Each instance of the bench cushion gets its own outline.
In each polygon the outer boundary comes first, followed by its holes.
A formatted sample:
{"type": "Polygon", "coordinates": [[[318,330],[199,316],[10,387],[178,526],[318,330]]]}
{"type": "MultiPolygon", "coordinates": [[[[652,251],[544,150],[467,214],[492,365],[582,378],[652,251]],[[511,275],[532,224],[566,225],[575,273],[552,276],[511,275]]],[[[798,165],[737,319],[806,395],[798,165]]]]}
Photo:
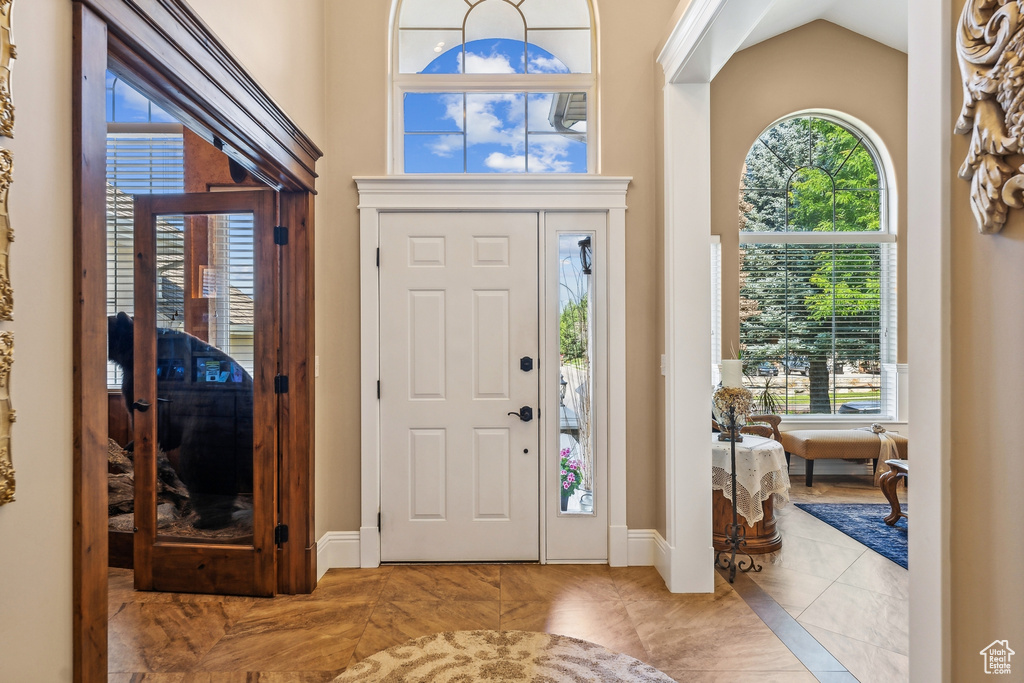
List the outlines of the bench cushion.
{"type": "MultiPolygon", "coordinates": [[[[848,430],[798,430],[782,432],[782,443],[786,452],[809,460],[820,459],[874,459],[879,457],[880,445],[880,437],[870,431],[852,429],[848,430]]],[[[907,459],[907,440],[904,436],[888,433],[891,438],[895,440],[901,459],[907,459]]]]}

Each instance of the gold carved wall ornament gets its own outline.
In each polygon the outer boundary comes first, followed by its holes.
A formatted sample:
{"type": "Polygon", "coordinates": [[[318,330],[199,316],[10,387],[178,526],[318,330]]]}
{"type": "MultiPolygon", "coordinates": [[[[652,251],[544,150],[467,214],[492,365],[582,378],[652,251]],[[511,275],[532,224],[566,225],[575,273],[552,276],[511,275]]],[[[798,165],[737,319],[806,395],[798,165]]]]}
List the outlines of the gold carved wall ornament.
{"type": "Polygon", "coordinates": [[[1016,0],[966,0],[957,32],[956,47],[964,88],[963,106],[955,127],[957,133],[971,136],[969,152],[959,171],[959,176],[971,183],[971,205],[981,233],[999,233],[1006,221],[1009,208],[1024,208],[1024,166],[1014,167],[1007,158],[1024,152],[1024,17],[1016,0]]]}
{"type": "Polygon", "coordinates": [[[13,154],[8,150],[0,147],[0,321],[13,321],[13,291],[9,271],[9,255],[10,245],[14,238],[14,233],[10,221],[8,209],[8,196],[13,174],[13,154]]]}
{"type": "MultiPolygon", "coordinates": [[[[15,416],[10,393],[10,381],[14,347],[14,333],[10,331],[0,331],[0,506],[15,500],[15,476],[11,451],[11,431],[15,416]]],[[[13,153],[0,146],[0,320],[9,321],[13,319],[13,293],[9,276],[9,248],[13,238],[8,209],[8,194],[12,182],[13,166],[13,153]]],[[[14,109],[11,92],[11,62],[16,56],[16,50],[11,40],[11,23],[14,0],[0,0],[0,137],[12,138],[14,133],[14,109]]]]}
{"type": "Polygon", "coordinates": [[[16,47],[13,43],[11,37],[11,23],[13,8],[13,0],[0,0],[0,136],[14,138],[14,108],[12,96],[11,75],[11,64],[17,55],[16,47]]]}
{"type": "Polygon", "coordinates": [[[13,464],[11,454],[11,427],[16,418],[15,411],[12,406],[10,391],[10,373],[13,362],[14,336],[12,332],[0,332],[0,505],[12,502],[15,497],[15,482],[13,464]]]}

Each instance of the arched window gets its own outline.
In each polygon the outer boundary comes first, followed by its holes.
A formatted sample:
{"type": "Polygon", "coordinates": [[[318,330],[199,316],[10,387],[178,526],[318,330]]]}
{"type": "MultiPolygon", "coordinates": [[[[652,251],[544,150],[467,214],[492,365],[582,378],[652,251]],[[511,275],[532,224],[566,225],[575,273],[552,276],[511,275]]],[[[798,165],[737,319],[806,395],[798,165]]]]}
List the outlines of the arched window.
{"type": "Polygon", "coordinates": [[[588,132],[593,126],[596,53],[591,9],[588,0],[398,0],[393,59],[395,171],[407,173],[585,173],[596,168],[595,151],[588,132]]]}
{"type": "Polygon", "coordinates": [[[786,414],[874,414],[895,416],[896,283],[895,272],[895,234],[889,230],[885,167],[868,137],[850,124],[833,117],[801,115],[782,119],[763,132],[747,154],[740,187],[740,340],[747,373],[762,411],[786,414]]]}

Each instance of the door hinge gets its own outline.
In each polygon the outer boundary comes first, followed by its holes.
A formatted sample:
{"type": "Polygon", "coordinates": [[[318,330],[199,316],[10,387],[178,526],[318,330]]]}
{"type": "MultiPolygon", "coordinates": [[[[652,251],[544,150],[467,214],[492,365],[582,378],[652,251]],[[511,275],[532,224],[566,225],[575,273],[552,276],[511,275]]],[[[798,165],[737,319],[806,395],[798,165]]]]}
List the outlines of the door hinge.
{"type": "Polygon", "coordinates": [[[288,393],[289,387],[289,379],[287,375],[276,375],[274,379],[274,389],[276,394],[281,394],[288,393]]]}
{"type": "Polygon", "coordinates": [[[379,246],[376,250],[376,265],[379,269],[380,265],[380,250],[379,246]]]}
{"type": "Polygon", "coordinates": [[[380,382],[378,379],[377,384],[377,399],[379,400],[381,396],[381,391],[380,382]]]}
{"type": "Polygon", "coordinates": [[[277,245],[287,245],[289,237],[288,228],[284,226],[274,226],[274,243],[277,245]]]}
{"type": "Polygon", "coordinates": [[[381,531],[382,527],[382,516],[380,511],[378,512],[377,521],[377,525],[378,531],[381,531]]]}
{"type": "Polygon", "coordinates": [[[280,547],[289,540],[289,526],[282,524],[278,524],[274,530],[274,541],[276,545],[280,547]]]}

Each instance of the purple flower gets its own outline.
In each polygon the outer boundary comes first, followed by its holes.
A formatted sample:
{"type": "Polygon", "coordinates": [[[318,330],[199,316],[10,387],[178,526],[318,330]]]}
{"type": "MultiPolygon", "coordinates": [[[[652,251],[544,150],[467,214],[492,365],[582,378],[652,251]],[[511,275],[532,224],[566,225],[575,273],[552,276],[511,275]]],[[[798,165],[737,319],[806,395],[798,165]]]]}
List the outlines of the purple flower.
{"type": "Polygon", "coordinates": [[[563,483],[563,489],[567,490],[568,489],[570,485],[568,481],[564,482],[563,483]]]}
{"type": "Polygon", "coordinates": [[[567,475],[566,479],[567,483],[571,484],[572,483],[576,480],[575,475],[575,474],[571,472],[567,475]]]}
{"type": "Polygon", "coordinates": [[[560,453],[562,457],[568,456],[571,453],[570,448],[563,448],[560,453]]]}
{"type": "Polygon", "coordinates": [[[563,478],[567,475],[566,470],[562,469],[560,473],[563,478]]]}

